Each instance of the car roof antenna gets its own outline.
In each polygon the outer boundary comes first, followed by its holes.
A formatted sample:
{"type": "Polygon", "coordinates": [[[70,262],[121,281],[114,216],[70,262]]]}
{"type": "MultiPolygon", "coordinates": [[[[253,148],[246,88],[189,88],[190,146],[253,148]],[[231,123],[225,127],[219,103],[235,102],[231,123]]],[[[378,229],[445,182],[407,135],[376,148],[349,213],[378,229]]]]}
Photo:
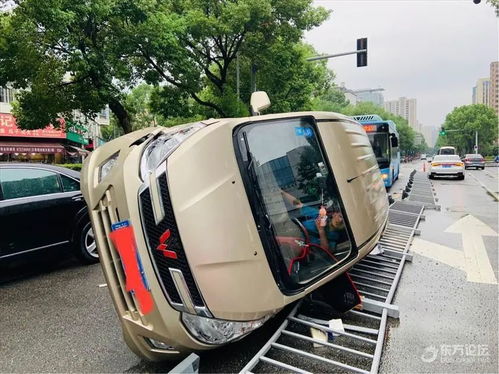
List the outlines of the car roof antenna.
{"type": "Polygon", "coordinates": [[[252,93],[250,101],[250,107],[251,115],[253,116],[260,115],[262,111],[270,107],[271,103],[269,98],[266,92],[264,91],[256,91],[252,93]]]}

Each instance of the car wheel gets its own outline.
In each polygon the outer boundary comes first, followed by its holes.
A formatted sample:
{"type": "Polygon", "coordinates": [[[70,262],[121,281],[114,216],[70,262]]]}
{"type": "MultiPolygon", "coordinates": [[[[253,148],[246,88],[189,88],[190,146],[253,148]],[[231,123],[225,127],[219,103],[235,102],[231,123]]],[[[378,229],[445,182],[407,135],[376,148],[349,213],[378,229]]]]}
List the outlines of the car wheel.
{"type": "Polygon", "coordinates": [[[83,225],[78,234],[77,239],[75,243],[76,249],[76,254],[83,263],[90,264],[95,263],[99,261],[99,255],[97,249],[96,243],[93,230],[90,222],[88,222],[83,225]]]}
{"type": "Polygon", "coordinates": [[[486,167],[481,167],[481,170],[484,170],[485,168],[486,167]]]}
{"type": "Polygon", "coordinates": [[[465,178],[464,174],[460,174],[459,176],[458,174],[458,180],[464,180],[465,178]]]}

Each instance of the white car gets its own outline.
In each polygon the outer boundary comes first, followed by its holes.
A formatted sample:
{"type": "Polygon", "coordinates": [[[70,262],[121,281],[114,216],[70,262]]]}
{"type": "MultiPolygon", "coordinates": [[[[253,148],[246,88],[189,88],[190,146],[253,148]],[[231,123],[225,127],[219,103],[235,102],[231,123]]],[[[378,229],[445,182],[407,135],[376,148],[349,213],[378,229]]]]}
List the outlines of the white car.
{"type": "Polygon", "coordinates": [[[458,179],[464,179],[464,164],[461,160],[458,155],[436,155],[431,162],[430,167],[428,173],[430,180],[437,176],[457,176],[458,179]]]}

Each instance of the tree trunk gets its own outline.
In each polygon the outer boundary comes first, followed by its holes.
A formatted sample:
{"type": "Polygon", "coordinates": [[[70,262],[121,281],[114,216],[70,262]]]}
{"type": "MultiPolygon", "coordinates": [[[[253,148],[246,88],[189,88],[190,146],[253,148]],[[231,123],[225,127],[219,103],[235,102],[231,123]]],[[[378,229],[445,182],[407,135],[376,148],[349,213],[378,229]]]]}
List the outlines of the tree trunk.
{"type": "Polygon", "coordinates": [[[132,132],[132,126],[128,112],[122,104],[116,99],[111,99],[109,102],[109,107],[116,117],[119,125],[123,130],[125,134],[132,132]]]}

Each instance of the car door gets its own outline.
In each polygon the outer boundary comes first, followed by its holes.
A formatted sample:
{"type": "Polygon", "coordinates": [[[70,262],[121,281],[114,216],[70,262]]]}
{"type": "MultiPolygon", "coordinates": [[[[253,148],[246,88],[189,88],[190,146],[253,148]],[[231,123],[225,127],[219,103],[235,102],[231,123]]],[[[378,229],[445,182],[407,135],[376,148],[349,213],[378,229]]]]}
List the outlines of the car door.
{"type": "Polygon", "coordinates": [[[7,168],[0,168],[0,187],[1,191],[0,212],[0,225],[2,232],[0,239],[0,258],[64,243],[70,240],[68,233],[71,224],[70,215],[65,213],[72,201],[72,195],[79,194],[79,191],[64,194],[60,175],[54,171],[41,168],[19,167],[7,168]]]}

